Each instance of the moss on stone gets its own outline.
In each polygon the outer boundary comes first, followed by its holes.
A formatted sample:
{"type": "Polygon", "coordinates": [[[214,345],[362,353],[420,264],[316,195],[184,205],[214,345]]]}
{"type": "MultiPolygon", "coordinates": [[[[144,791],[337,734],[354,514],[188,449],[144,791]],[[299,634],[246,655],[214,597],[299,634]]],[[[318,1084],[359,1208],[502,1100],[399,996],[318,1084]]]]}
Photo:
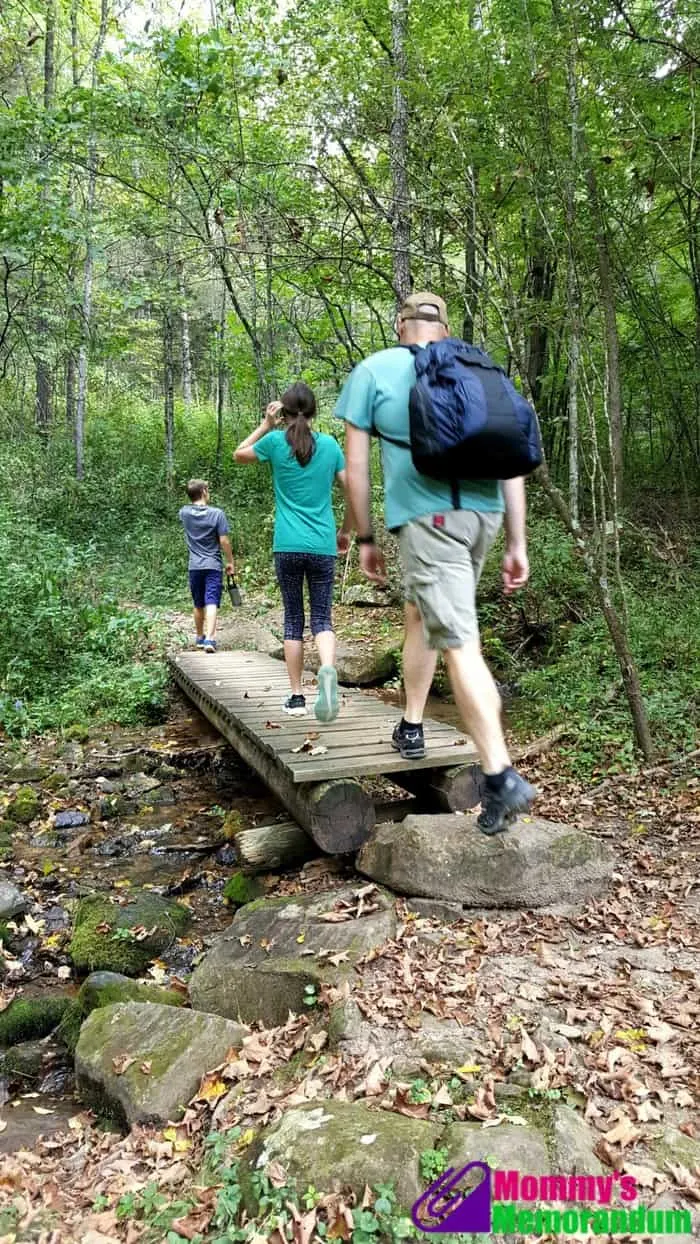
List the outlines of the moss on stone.
{"type": "Polygon", "coordinates": [[[69,1004],[69,1000],[64,997],[46,996],[32,999],[16,998],[0,1015],[0,1046],[9,1047],[25,1041],[49,1035],[58,1025],[69,1004]]]}
{"type": "Polygon", "coordinates": [[[153,958],[163,953],[176,937],[183,933],[191,918],[187,908],[173,900],[167,900],[158,895],[143,891],[134,895],[126,905],[119,905],[106,896],[96,895],[81,900],[76,910],[73,935],[68,950],[77,971],[107,970],[131,977],[139,975],[153,958]]]}
{"type": "Polygon", "coordinates": [[[235,839],[235,835],[244,828],[243,819],[240,812],[234,809],[227,813],[224,819],[222,829],[223,836],[227,841],[231,841],[235,839]]]}
{"type": "Polygon", "coordinates": [[[39,815],[41,808],[40,798],[30,786],[24,786],[19,789],[10,802],[7,809],[7,816],[13,821],[19,824],[28,824],[39,815]]]}
{"type": "Polygon", "coordinates": [[[40,1079],[43,1065],[44,1047],[41,1042],[36,1040],[23,1042],[9,1048],[4,1056],[2,1067],[2,1074],[12,1083],[18,1083],[24,1086],[30,1085],[40,1079]]]}
{"type": "Polygon", "coordinates": [[[595,839],[577,832],[563,835],[552,842],[549,848],[553,862],[561,866],[578,866],[587,863],[596,857],[597,852],[595,839]]]}
{"type": "Polygon", "coordinates": [[[84,723],[76,723],[66,728],[63,733],[63,736],[66,741],[73,741],[81,743],[87,742],[89,738],[89,729],[84,723]]]}
{"type": "Polygon", "coordinates": [[[239,907],[247,905],[263,896],[264,889],[261,883],[256,877],[248,876],[238,870],[228,880],[223,891],[223,896],[229,904],[235,907],[239,907]]]}
{"type": "Polygon", "coordinates": [[[48,775],[42,784],[47,790],[54,792],[60,790],[67,785],[68,777],[67,772],[55,771],[48,775]]]}

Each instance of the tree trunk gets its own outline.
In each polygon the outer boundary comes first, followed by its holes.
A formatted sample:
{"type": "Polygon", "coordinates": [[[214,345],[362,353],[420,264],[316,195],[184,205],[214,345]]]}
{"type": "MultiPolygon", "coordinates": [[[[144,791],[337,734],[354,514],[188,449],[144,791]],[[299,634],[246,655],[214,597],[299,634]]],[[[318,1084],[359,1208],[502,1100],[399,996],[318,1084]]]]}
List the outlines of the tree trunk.
{"type": "Polygon", "coordinates": [[[397,308],[411,291],[410,251],[410,208],[407,163],[408,149],[408,109],[403,87],[408,77],[408,61],[406,51],[408,19],[408,0],[391,0],[391,35],[393,78],[393,112],[390,135],[390,146],[392,185],[392,228],[393,280],[397,308]]]}
{"type": "MultiPolygon", "coordinates": [[[[566,190],[566,215],[568,235],[567,280],[567,307],[570,323],[570,335],[568,377],[568,477],[569,503],[572,525],[577,530],[579,526],[579,502],[580,498],[579,457],[578,383],[581,348],[581,309],[577,278],[575,245],[576,233],[576,181],[579,165],[579,104],[576,71],[576,44],[573,35],[568,44],[566,63],[567,90],[571,123],[571,138],[570,142],[571,164],[566,190]]],[[[555,14],[559,16],[555,2],[555,14]]]]}
{"type": "Polygon", "coordinates": [[[166,307],[163,314],[164,418],[166,475],[168,488],[172,488],[174,477],[174,380],[173,317],[171,309],[166,307]]]}
{"type": "MultiPolygon", "coordinates": [[[[36,299],[39,311],[36,323],[37,350],[36,355],[35,388],[35,423],[37,430],[42,437],[47,437],[52,420],[52,379],[50,362],[49,327],[42,309],[46,293],[43,272],[37,286],[36,299]]],[[[48,113],[53,103],[55,83],[56,0],[47,0],[45,18],[43,95],[44,114],[48,113]]],[[[42,192],[42,202],[46,201],[47,192],[45,188],[42,192]]]]}
{"type": "Polygon", "coordinates": [[[432,811],[463,812],[474,808],[481,800],[483,788],[483,775],[478,765],[461,765],[446,769],[420,770],[392,773],[391,781],[415,795],[422,805],[432,811]]]}
{"type": "Polygon", "coordinates": [[[225,288],[222,292],[222,299],[218,333],[217,338],[217,368],[216,391],[216,406],[217,434],[215,458],[217,475],[221,472],[223,457],[224,423],[225,404],[227,385],[227,376],[225,362],[226,303],[225,288]]]}
{"type": "Polygon", "coordinates": [[[622,411],[619,353],[619,341],[615,293],[614,289],[608,232],[599,195],[596,173],[590,155],[586,151],[586,181],[595,227],[601,302],[605,329],[606,376],[606,399],[610,441],[610,451],[615,498],[619,504],[622,500],[624,477],[622,411]]]}
{"type": "Polygon", "coordinates": [[[94,250],[92,234],[92,218],[95,200],[98,155],[94,131],[90,136],[88,144],[88,185],[86,205],[87,227],[86,253],[83,277],[83,288],[81,318],[81,338],[78,357],[78,381],[74,431],[76,480],[84,479],[84,440],[88,379],[88,361],[92,304],[94,260],[94,250]]]}
{"type": "Polygon", "coordinates": [[[193,393],[191,347],[188,308],[187,310],[183,264],[179,264],[179,290],[181,306],[180,312],[181,324],[182,368],[182,393],[184,406],[188,411],[191,407],[193,393]]]}
{"type": "Polygon", "coordinates": [[[612,599],[607,578],[598,571],[593,553],[580,531],[573,523],[571,513],[562,494],[552,481],[545,465],[538,469],[537,476],[557,513],[566,528],[574,538],[576,549],[583,559],[591,578],[598,601],[606,622],[619,665],[624,689],[633,722],[635,737],[639,748],[647,761],[653,759],[654,747],[638,674],[624,623],[612,599]]]}
{"type": "Polygon", "coordinates": [[[477,226],[477,208],[476,175],[474,169],[469,167],[469,183],[467,191],[467,219],[465,241],[465,273],[464,296],[465,307],[462,326],[462,335],[464,340],[471,344],[474,342],[474,334],[476,315],[479,302],[479,283],[477,265],[476,232],[477,226]]]}
{"type": "Polygon", "coordinates": [[[532,302],[534,312],[528,335],[526,358],[528,381],[536,408],[540,406],[542,386],[542,379],[547,367],[549,329],[547,321],[547,312],[551,304],[554,289],[556,266],[551,257],[547,254],[541,239],[535,242],[533,252],[528,258],[527,295],[532,302]]]}

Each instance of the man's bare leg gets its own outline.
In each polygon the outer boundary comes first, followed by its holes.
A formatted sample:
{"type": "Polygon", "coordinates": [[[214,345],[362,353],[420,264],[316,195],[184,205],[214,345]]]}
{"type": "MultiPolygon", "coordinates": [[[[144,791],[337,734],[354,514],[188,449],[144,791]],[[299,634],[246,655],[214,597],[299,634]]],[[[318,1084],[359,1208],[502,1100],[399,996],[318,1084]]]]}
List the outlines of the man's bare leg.
{"type": "Polygon", "coordinates": [[[478,641],[472,641],[459,648],[446,650],[445,657],[453,693],[463,722],[479,753],[484,774],[498,774],[511,764],[504,737],[501,719],[501,699],[493,678],[484,660],[478,641]]]}
{"type": "Polygon", "coordinates": [[[205,612],[204,608],[197,608],[196,606],[193,610],[194,621],[196,637],[199,639],[204,636],[205,616],[205,612]]]}
{"type": "Polygon", "coordinates": [[[425,639],[421,616],[415,604],[407,602],[405,606],[405,634],[403,650],[403,678],[406,703],[404,715],[404,720],[409,723],[418,724],[422,722],[427,698],[433,681],[437,660],[437,652],[428,648],[425,639]]]}

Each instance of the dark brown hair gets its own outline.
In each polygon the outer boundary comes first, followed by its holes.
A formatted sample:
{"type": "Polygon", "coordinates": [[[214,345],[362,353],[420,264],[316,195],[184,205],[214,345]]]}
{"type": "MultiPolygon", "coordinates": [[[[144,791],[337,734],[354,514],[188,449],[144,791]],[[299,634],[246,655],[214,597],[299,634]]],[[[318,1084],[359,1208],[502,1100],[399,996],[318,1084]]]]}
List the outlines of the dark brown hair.
{"type": "Polygon", "coordinates": [[[207,481],[200,479],[190,479],[186,486],[186,492],[191,501],[196,501],[201,499],[208,487],[207,481]]]}
{"type": "Polygon", "coordinates": [[[310,461],[315,449],[315,442],[309,425],[316,413],[316,401],[313,391],[305,383],[298,381],[291,385],[282,396],[282,413],[287,422],[286,439],[300,466],[305,467],[310,461]]]}

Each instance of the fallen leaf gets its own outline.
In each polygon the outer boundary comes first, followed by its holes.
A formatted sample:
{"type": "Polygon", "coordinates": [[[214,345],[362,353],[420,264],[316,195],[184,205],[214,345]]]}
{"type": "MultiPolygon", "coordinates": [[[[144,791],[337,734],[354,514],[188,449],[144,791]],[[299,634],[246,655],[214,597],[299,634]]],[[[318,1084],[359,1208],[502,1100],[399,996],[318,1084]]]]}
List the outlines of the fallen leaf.
{"type": "Polygon", "coordinates": [[[142,1073],[147,1076],[151,1074],[152,1064],[152,1060],[148,1060],[141,1063],[139,1068],[142,1073]]]}
{"type": "Polygon", "coordinates": [[[214,1104],[227,1093],[228,1087],[220,1077],[220,1076],[213,1072],[204,1076],[201,1081],[199,1089],[194,1101],[202,1101],[214,1104]]]}
{"type": "Polygon", "coordinates": [[[265,724],[265,729],[280,729],[282,724],[268,720],[265,724]]]}
{"type": "Polygon", "coordinates": [[[531,1063],[539,1063],[541,1060],[536,1046],[523,1027],[521,1027],[520,1032],[522,1052],[524,1057],[531,1063]]]}
{"type": "Polygon", "coordinates": [[[112,1060],[112,1065],[116,1075],[121,1075],[135,1062],[134,1058],[127,1054],[115,1056],[112,1060]]]}
{"type": "Polygon", "coordinates": [[[625,1147],[640,1136],[639,1130],[635,1128],[631,1121],[627,1116],[623,1116],[615,1126],[603,1134],[604,1139],[611,1145],[618,1145],[623,1148],[625,1147]]]}
{"type": "Polygon", "coordinates": [[[653,1188],[655,1184],[664,1182],[664,1177],[657,1171],[647,1166],[630,1163],[624,1163],[621,1170],[633,1177],[640,1187],[653,1188]]]}
{"type": "Polygon", "coordinates": [[[53,1115],[55,1111],[51,1109],[39,1106],[33,1106],[32,1109],[36,1114],[43,1116],[49,1115],[53,1115]]]}

